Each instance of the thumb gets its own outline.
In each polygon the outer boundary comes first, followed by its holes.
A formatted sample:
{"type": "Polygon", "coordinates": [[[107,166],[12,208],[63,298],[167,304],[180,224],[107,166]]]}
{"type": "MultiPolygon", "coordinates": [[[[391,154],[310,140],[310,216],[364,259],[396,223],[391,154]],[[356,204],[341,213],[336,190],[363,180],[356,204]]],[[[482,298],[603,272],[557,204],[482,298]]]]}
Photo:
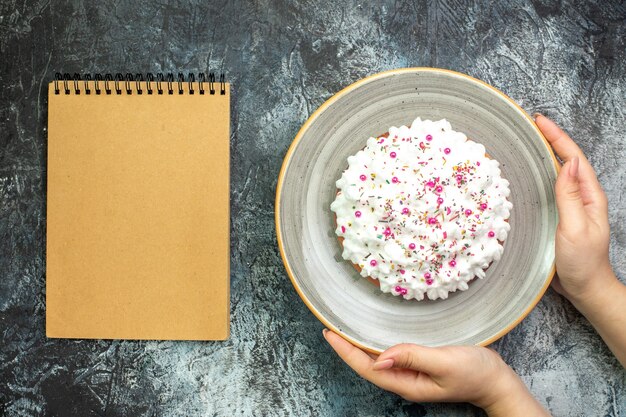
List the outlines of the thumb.
{"type": "Polygon", "coordinates": [[[433,348],[421,346],[413,344],[406,343],[394,346],[383,352],[376,360],[373,366],[375,370],[379,370],[391,368],[399,368],[410,369],[434,375],[438,375],[445,371],[448,367],[450,356],[446,354],[439,348],[433,348]]]}
{"type": "Polygon", "coordinates": [[[563,166],[559,174],[555,185],[556,199],[559,216],[559,221],[565,229],[571,230],[578,227],[586,216],[581,195],[580,185],[578,176],[579,162],[579,157],[574,157],[563,166]]]}

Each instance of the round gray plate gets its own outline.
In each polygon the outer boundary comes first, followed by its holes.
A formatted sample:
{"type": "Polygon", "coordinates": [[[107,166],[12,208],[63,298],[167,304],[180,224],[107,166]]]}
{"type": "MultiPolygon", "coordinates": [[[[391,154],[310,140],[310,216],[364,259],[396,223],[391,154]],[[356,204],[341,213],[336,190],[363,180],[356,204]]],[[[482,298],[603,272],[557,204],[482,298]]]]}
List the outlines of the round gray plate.
{"type": "Polygon", "coordinates": [[[489,344],[506,333],[522,320],[536,304],[548,286],[554,273],[554,240],[557,218],[553,186],[557,173],[557,160],[531,118],[509,98],[489,85],[463,74],[433,68],[410,68],[381,73],[364,79],[339,92],[320,107],[303,126],[286,155],[278,181],[276,201],[276,221],[278,241],[285,266],[294,286],[305,303],[324,324],[356,345],[373,352],[380,352],[395,344],[406,342],[432,346],[455,344],[489,344]],[[342,259],[340,245],[334,232],[335,220],[329,207],[336,194],[335,182],[347,167],[347,158],[364,147],[368,138],[387,132],[390,126],[409,125],[417,117],[434,120],[447,119],[455,130],[484,145],[489,155],[500,162],[502,174],[510,183],[513,208],[510,220],[511,228],[501,261],[492,263],[484,280],[473,280],[468,291],[452,293],[447,300],[425,301],[406,300],[384,293],[360,276],[350,263],[342,259]]]}

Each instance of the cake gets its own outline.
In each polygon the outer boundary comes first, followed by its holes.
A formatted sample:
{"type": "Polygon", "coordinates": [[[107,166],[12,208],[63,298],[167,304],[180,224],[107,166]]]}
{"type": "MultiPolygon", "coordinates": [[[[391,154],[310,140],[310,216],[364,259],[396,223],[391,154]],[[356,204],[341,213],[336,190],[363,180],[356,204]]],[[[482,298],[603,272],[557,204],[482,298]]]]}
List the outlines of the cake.
{"type": "Polygon", "coordinates": [[[454,131],[447,120],[432,121],[417,118],[410,127],[391,127],[386,134],[369,139],[365,148],[348,158],[348,167],[336,183],[336,197],[330,208],[335,213],[336,233],[342,246],[342,257],[353,264],[363,277],[372,278],[378,282],[380,290],[407,299],[446,299],[450,292],[467,290],[469,282],[475,278],[484,278],[486,270],[492,262],[499,260],[504,250],[503,244],[510,229],[508,221],[512,205],[507,199],[510,193],[508,181],[502,177],[498,162],[488,156],[484,146],[468,139],[465,134],[454,131]]]}

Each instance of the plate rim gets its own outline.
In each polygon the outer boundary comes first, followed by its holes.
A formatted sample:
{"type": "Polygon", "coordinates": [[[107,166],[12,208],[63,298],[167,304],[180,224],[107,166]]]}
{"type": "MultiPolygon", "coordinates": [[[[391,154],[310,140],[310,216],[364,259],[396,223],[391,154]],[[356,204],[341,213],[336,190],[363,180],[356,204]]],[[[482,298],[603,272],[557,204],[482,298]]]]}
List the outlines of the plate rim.
{"type": "MultiPolygon", "coordinates": [[[[275,203],[275,226],[278,246],[282,261],[288,276],[299,297],[318,320],[330,330],[339,335],[353,345],[369,353],[380,354],[383,350],[373,348],[362,344],[350,337],[330,323],[315,307],[305,295],[297,282],[288,260],[281,234],[280,218],[281,220],[280,203],[284,179],[289,163],[298,144],[312,123],[332,104],[351,91],[361,86],[377,79],[404,73],[433,72],[465,78],[472,82],[487,88],[512,104],[531,124],[535,131],[543,141],[552,159],[557,175],[560,171],[560,165],[549,143],[537,126],[533,118],[517,103],[507,95],[495,87],[479,79],[457,71],[442,68],[428,67],[406,67],[379,72],[363,78],[345,87],[331,96],[311,114],[296,134],[285,155],[279,174],[276,188],[275,203]]],[[[550,270],[543,286],[537,295],[521,315],[493,336],[477,343],[476,346],[487,346],[501,338],[514,328],[533,310],[545,293],[550,285],[556,272],[556,262],[553,258],[550,270]]]]}

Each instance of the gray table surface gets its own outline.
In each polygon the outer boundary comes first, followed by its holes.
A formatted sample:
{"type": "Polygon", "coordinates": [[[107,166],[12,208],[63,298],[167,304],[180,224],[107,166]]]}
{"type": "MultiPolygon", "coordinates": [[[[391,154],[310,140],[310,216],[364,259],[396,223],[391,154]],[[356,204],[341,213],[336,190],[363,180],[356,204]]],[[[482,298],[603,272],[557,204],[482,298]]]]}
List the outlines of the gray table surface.
{"type": "MultiPolygon", "coordinates": [[[[611,226],[611,259],[618,276],[626,278],[626,213],[625,204],[626,163],[626,9],[621,1],[462,1],[456,0],[347,2],[279,0],[215,1],[9,1],[0,1],[0,416],[287,416],[391,416],[482,416],[482,411],[467,404],[411,404],[358,378],[326,345],[321,334],[322,327],[297,296],[286,275],[277,248],[273,216],[275,186],[282,159],[301,123],[334,92],[367,75],[397,67],[428,66],[448,68],[471,74],[503,90],[529,112],[540,111],[554,118],[571,133],[588,155],[608,195],[611,226]],[[45,310],[46,85],[56,72],[204,72],[224,71],[234,87],[231,143],[232,155],[232,337],[227,342],[164,342],[47,340],[44,334],[45,310]]],[[[529,317],[493,346],[519,374],[536,397],[557,416],[617,416],[626,414],[626,374],[587,321],[569,304],[550,289],[529,317]]]]}

